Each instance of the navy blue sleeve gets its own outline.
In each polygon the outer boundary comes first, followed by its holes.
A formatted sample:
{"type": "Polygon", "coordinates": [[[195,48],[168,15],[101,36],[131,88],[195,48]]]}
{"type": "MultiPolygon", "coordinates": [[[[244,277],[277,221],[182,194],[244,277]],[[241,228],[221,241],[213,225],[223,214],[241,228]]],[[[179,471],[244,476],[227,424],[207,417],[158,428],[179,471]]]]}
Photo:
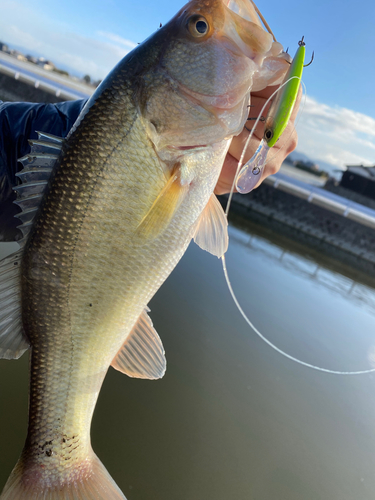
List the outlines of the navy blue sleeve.
{"type": "Polygon", "coordinates": [[[79,100],[55,104],[13,103],[0,103],[0,241],[13,241],[20,238],[21,232],[15,228],[21,222],[13,216],[20,210],[13,202],[15,195],[11,187],[17,184],[15,175],[23,166],[16,161],[30,151],[28,139],[37,139],[37,131],[42,131],[65,138],[87,100],[79,100]]]}

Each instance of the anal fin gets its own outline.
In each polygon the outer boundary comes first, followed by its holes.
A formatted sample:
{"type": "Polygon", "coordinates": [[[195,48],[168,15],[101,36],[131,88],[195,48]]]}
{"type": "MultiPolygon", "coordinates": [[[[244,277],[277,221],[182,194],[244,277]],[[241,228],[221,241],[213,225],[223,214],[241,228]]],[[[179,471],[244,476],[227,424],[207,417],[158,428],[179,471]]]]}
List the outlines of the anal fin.
{"type": "Polygon", "coordinates": [[[131,377],[146,379],[158,379],[163,377],[166,369],[166,361],[164,353],[164,348],[148,314],[148,308],[143,311],[138,320],[111,364],[114,368],[131,377]]]}

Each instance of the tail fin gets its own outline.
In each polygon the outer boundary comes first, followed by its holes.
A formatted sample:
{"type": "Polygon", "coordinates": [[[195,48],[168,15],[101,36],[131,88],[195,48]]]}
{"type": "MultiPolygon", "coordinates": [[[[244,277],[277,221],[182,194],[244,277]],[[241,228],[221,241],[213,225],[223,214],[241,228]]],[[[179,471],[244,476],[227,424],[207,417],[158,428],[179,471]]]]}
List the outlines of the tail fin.
{"type": "Polygon", "coordinates": [[[8,480],[0,497],[0,500],[108,500],[126,500],[126,499],[99,459],[94,455],[91,462],[91,473],[83,479],[64,483],[51,485],[46,478],[43,482],[42,478],[25,477],[25,469],[17,464],[8,480]]]}

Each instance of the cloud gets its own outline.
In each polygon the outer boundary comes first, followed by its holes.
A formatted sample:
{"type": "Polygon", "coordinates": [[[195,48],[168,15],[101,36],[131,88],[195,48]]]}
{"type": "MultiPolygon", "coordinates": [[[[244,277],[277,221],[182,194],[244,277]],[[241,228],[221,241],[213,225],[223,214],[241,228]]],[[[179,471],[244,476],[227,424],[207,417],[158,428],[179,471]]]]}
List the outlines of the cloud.
{"type": "Polygon", "coordinates": [[[121,45],[123,45],[131,49],[137,46],[138,45],[134,42],[130,40],[124,38],[118,35],[112,33],[100,31],[98,31],[97,34],[102,37],[106,38],[112,41],[121,45]]]}
{"type": "Polygon", "coordinates": [[[69,31],[69,27],[60,25],[57,21],[43,17],[42,13],[27,8],[23,3],[15,1],[9,2],[5,1],[1,11],[0,25],[1,39],[11,45],[22,47],[26,53],[30,52],[42,55],[53,62],[57,66],[79,75],[89,74],[93,79],[101,79],[137,44],[129,40],[114,33],[104,32],[98,32],[93,36],[86,36],[69,31]],[[23,26],[22,30],[17,26],[23,26]],[[18,25],[14,23],[15,18],[18,25]]]}
{"type": "Polygon", "coordinates": [[[8,25],[7,28],[1,30],[2,32],[2,37],[7,40],[16,40],[18,45],[22,45],[26,47],[32,51],[40,51],[43,47],[43,43],[39,40],[30,34],[26,33],[15,25],[8,25]]]}
{"type": "Polygon", "coordinates": [[[296,127],[299,137],[298,150],[314,159],[331,163],[339,167],[343,167],[349,164],[375,165],[375,120],[368,116],[350,109],[321,103],[307,95],[305,104],[301,106],[302,112],[296,127]]]}

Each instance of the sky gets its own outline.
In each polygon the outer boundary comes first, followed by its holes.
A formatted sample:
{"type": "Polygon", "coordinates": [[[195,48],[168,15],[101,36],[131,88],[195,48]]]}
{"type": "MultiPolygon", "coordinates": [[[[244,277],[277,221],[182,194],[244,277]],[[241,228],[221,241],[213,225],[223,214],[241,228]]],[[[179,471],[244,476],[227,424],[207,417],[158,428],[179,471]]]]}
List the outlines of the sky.
{"type": "MultiPolygon", "coordinates": [[[[341,168],[349,164],[375,165],[375,2],[368,0],[356,3],[345,0],[289,0],[283,3],[272,0],[257,0],[257,5],[279,41],[293,55],[302,36],[305,36],[307,60],[315,52],[314,64],[305,69],[303,79],[306,89],[306,95],[296,127],[299,138],[298,150],[318,162],[326,162],[341,168]]],[[[155,31],[161,23],[165,24],[183,5],[183,0],[65,0],[62,4],[48,0],[1,0],[0,40],[27,53],[43,56],[53,61],[57,66],[77,75],[89,74],[93,79],[102,79],[125,54],[155,31]]]]}

